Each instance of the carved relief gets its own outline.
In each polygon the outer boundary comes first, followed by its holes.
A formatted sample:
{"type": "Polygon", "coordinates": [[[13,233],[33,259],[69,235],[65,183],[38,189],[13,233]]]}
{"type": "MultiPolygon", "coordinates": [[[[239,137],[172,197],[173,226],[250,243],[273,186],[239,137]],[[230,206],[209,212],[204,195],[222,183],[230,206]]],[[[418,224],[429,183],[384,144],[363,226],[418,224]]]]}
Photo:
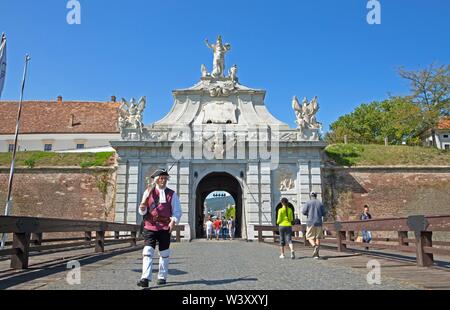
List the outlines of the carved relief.
{"type": "Polygon", "coordinates": [[[286,165],[281,165],[279,169],[279,182],[280,186],[279,188],[281,192],[286,192],[295,189],[296,185],[296,172],[294,168],[294,167],[286,165]]]}
{"type": "Polygon", "coordinates": [[[216,102],[211,102],[203,106],[202,111],[204,114],[203,120],[203,124],[237,124],[236,110],[236,106],[231,102],[215,101],[216,102]]]}

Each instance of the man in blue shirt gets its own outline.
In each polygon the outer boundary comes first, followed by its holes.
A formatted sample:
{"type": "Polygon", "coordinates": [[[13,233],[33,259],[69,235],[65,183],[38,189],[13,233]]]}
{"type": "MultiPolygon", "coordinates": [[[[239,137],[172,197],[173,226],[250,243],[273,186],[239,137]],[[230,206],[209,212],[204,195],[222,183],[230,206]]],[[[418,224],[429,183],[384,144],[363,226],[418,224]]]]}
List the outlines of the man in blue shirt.
{"type": "Polygon", "coordinates": [[[313,254],[313,258],[318,259],[320,258],[319,252],[320,248],[320,241],[323,237],[323,227],[322,229],[323,222],[323,218],[326,214],[325,208],[321,202],[317,198],[317,193],[313,192],[310,194],[311,200],[306,203],[302,210],[303,215],[307,216],[307,220],[306,224],[307,226],[307,230],[306,237],[314,248],[313,254]]]}

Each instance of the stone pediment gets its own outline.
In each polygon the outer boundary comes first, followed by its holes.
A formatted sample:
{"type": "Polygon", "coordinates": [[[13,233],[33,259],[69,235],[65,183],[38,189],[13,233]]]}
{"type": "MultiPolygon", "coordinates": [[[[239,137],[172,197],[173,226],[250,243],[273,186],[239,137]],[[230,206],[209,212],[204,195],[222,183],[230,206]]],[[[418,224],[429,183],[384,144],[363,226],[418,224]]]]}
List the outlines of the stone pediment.
{"type": "Polygon", "coordinates": [[[214,51],[213,71],[209,73],[205,65],[201,65],[201,77],[198,83],[189,88],[173,90],[174,102],[170,111],[164,118],[149,126],[145,126],[140,132],[125,133],[124,139],[165,142],[174,141],[173,134],[177,140],[179,135],[174,128],[189,128],[190,132],[204,131],[213,126],[222,126],[221,130],[229,130],[242,133],[253,132],[255,128],[263,131],[274,132],[278,134],[277,140],[281,142],[306,141],[319,141],[320,124],[316,120],[316,115],[318,108],[317,97],[309,104],[300,105],[296,98],[293,106],[297,119],[298,129],[291,128],[285,123],[274,117],[267,108],[264,102],[266,91],[261,89],[254,89],[241,84],[237,75],[238,69],[234,64],[225,76],[225,55],[231,48],[230,44],[223,44],[220,38],[214,45],[206,41],[208,47],[214,51]]]}

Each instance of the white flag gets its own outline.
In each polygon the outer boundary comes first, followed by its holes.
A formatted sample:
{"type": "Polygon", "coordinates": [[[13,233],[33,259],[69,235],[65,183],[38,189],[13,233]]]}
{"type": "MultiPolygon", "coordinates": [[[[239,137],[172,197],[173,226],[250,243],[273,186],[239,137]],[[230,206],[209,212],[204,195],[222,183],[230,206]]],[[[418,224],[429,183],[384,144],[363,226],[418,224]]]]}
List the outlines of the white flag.
{"type": "Polygon", "coordinates": [[[6,36],[3,32],[1,39],[0,46],[0,99],[2,93],[5,81],[6,73],[6,36]]]}

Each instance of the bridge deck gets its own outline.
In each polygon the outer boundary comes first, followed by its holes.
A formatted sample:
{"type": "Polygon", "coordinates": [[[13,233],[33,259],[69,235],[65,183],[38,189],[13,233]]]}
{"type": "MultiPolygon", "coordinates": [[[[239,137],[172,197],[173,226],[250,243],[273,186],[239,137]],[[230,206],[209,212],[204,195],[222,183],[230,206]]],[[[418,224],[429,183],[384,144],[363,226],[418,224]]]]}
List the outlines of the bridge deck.
{"type": "MultiPolygon", "coordinates": [[[[278,248],[271,244],[260,244],[256,242],[233,241],[195,241],[191,243],[181,243],[173,244],[174,253],[171,264],[169,282],[167,286],[159,287],[152,285],[151,289],[234,289],[238,290],[259,289],[383,289],[446,289],[450,288],[450,272],[443,269],[418,267],[412,262],[387,259],[380,256],[369,256],[361,254],[344,253],[323,249],[321,253],[325,260],[315,261],[310,257],[312,249],[297,245],[297,259],[279,260],[278,248]],[[367,283],[366,278],[368,271],[366,267],[368,261],[375,258],[381,263],[382,284],[374,286],[367,283]]],[[[50,255],[35,256],[30,259],[31,269],[24,271],[14,271],[7,269],[10,261],[0,261],[0,289],[38,289],[42,290],[67,289],[120,289],[131,290],[140,289],[134,285],[140,275],[141,261],[140,247],[130,248],[115,246],[103,254],[93,255],[91,249],[55,253],[50,255]],[[67,270],[66,263],[75,257],[81,262],[81,285],[71,286],[66,281],[67,270]]],[[[154,259],[154,276],[156,279],[157,259],[154,259]]]]}

